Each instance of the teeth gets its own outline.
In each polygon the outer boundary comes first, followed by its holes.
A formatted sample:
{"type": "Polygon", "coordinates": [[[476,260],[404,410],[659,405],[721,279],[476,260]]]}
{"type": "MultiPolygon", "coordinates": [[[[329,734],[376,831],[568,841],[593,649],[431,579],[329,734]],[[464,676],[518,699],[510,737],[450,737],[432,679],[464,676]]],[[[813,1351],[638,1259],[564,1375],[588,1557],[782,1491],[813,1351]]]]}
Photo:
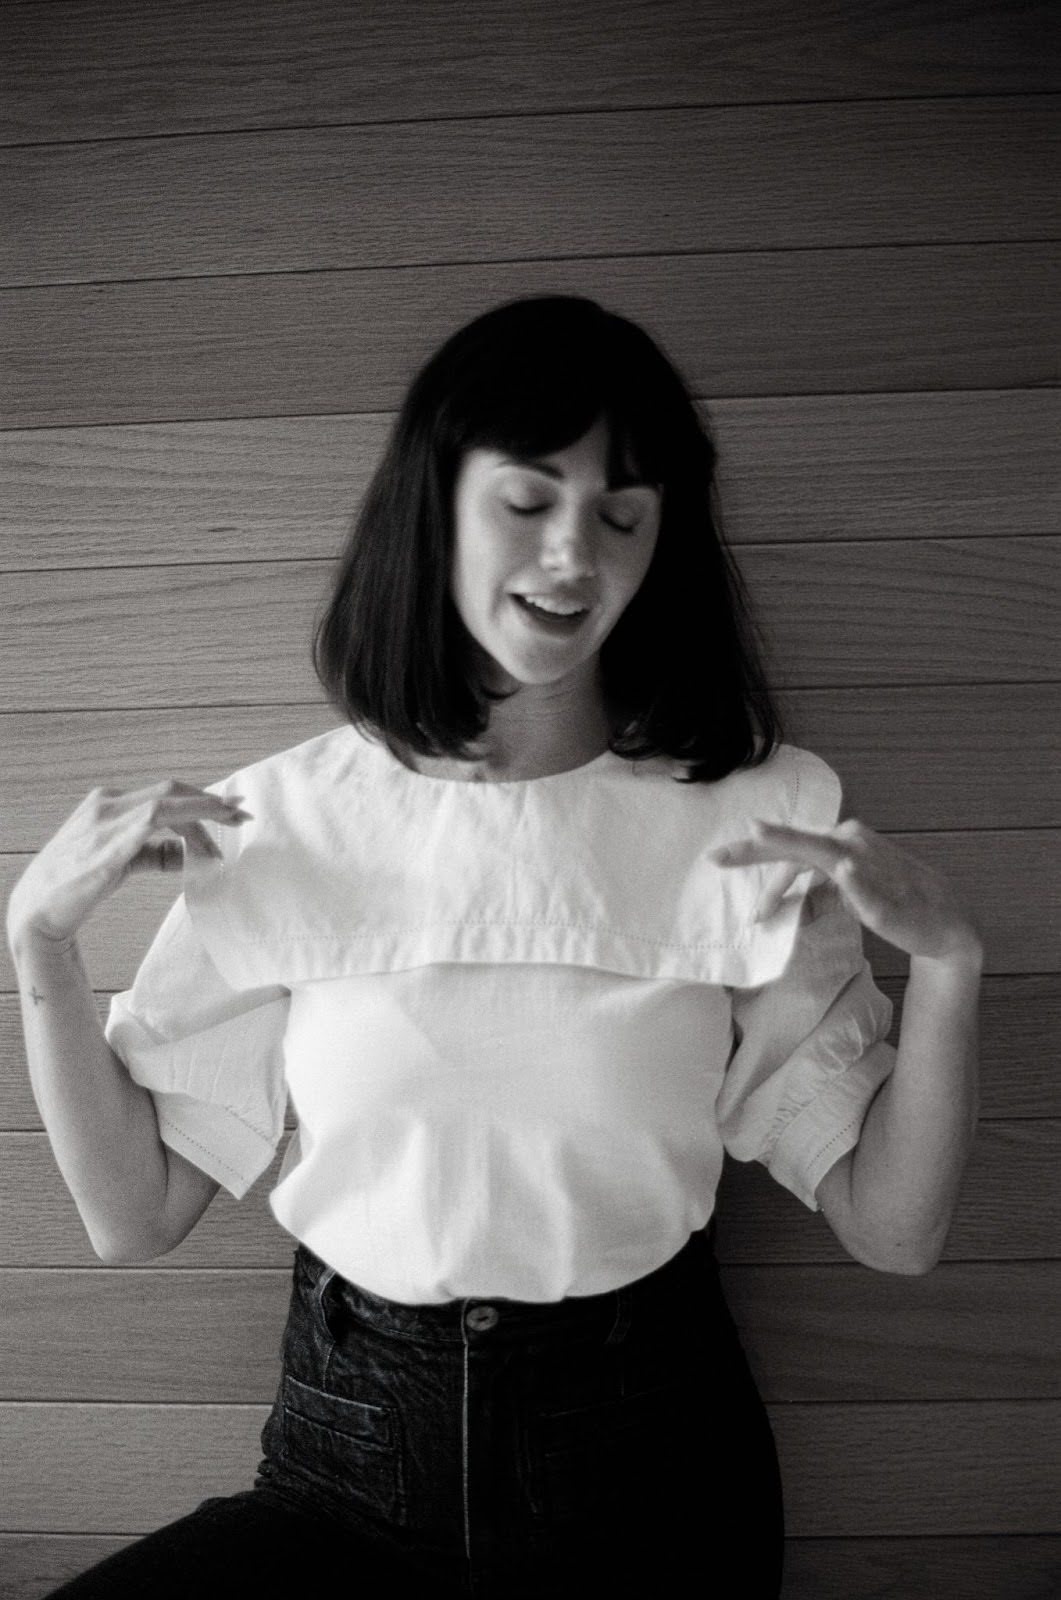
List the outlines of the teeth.
{"type": "Polygon", "coordinates": [[[523,595],[524,602],[532,607],[552,614],[563,615],[574,615],[582,612],[587,608],[574,604],[541,598],[532,599],[523,595]]]}

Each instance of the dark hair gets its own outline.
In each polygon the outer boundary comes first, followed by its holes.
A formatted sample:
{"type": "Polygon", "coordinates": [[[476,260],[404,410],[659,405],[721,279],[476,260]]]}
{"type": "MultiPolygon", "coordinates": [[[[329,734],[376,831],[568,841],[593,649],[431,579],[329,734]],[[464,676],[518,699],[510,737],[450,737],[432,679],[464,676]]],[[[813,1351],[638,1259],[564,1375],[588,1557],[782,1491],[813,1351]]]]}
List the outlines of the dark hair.
{"type": "Polygon", "coordinates": [[[483,314],[450,336],[414,377],[339,561],[330,600],[314,631],[312,664],[332,704],[371,738],[382,738],[391,752],[472,759],[468,746],[487,729],[491,703],[506,696],[479,681],[473,644],[449,593],[455,483],[463,453],[478,446],[529,458],[550,454],[579,441],[603,414],[609,427],[609,483],[617,483],[625,459],[662,491],[660,530],[652,561],[640,588],[600,648],[601,678],[609,707],[623,708],[609,747],[630,760],[667,755],[689,766],[687,781],[710,781],[766,760],[784,736],[762,669],[747,590],[719,527],[714,481],[715,447],[677,370],[643,328],[582,296],[541,296],[515,300],[483,314]]]}

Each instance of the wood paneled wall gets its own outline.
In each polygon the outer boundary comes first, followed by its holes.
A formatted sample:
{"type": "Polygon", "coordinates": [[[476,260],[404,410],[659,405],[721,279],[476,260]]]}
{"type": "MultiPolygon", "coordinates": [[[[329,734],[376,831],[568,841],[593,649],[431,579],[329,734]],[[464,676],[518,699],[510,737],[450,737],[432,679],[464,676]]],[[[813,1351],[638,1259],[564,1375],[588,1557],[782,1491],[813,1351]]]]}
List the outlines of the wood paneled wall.
{"type": "MultiPolygon", "coordinates": [[[[518,293],[573,289],[645,322],[680,363],[716,429],[726,527],[756,597],[791,740],[819,751],[845,778],[845,811],[898,836],[950,873],[986,929],[982,1126],[942,1264],[924,1279],[877,1274],[845,1258],[826,1226],[756,1168],[728,1168],[719,1202],[724,1280],[780,1443],[790,1532],[785,1600],[1024,1600],[1057,1592],[1057,1026],[1061,1003],[1056,914],[1058,787],[1057,21],[1046,2],[698,0],[407,0],[302,0],[23,0],[0,9],[0,582],[0,879],[5,889],[94,782],[134,785],[171,773],[201,784],[334,725],[309,665],[310,622],[404,386],[437,342],[470,316],[518,293]]],[[[96,1261],[43,1133],[26,1077],[13,975],[5,948],[0,968],[0,1594],[29,1600],[131,1538],[251,1480],[277,1369],[293,1247],[265,1205],[278,1162],[239,1207],[222,1193],[189,1239],[158,1265],[110,1270],[96,1261]]],[[[82,941],[101,1009],[130,979],[172,896],[159,880],[137,879],[98,912],[82,941]]],[[[867,937],[880,985],[901,1004],[905,958],[867,937]]]]}

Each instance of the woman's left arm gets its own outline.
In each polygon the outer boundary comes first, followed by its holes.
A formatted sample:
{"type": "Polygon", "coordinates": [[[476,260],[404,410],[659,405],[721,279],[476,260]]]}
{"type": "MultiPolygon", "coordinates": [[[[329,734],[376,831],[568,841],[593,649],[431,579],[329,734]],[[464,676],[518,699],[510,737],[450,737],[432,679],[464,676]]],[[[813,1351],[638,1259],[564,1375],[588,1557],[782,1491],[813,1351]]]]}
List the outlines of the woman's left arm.
{"type": "Polygon", "coordinates": [[[896,1063],[867,1110],[857,1146],[833,1165],[814,1193],[837,1238],[854,1258],[883,1271],[918,1275],[932,1269],[942,1253],[974,1135],[978,1113],[978,995],[984,956],[983,941],[968,911],[957,902],[947,878],[912,853],[852,818],[822,833],[755,821],[749,837],[709,853],[720,866],[784,861],[790,869],[759,913],[765,919],[795,877],[812,867],[834,882],[844,903],[865,926],[911,956],[896,1063]]]}

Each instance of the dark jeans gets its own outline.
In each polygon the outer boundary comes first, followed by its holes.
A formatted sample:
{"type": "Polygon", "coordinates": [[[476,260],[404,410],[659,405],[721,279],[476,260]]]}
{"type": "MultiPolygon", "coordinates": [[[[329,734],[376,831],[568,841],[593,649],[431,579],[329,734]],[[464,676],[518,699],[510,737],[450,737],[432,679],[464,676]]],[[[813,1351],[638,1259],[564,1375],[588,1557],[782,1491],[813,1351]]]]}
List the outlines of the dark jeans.
{"type": "Polygon", "coordinates": [[[342,1279],[302,1244],[296,1249],[280,1389],[261,1436],[264,1455],[252,1490],[205,1500],[187,1516],[133,1543],[54,1592],[52,1600],[266,1596],[286,1586],[293,1599],[334,1578],[342,1595],[409,1594],[477,1600],[658,1595],[775,1600],[780,1590],[783,1538],[780,1474],[771,1429],[719,1287],[711,1224],[661,1269],[616,1291],[543,1304],[481,1299],[413,1306],[381,1299],[342,1279]]]}

